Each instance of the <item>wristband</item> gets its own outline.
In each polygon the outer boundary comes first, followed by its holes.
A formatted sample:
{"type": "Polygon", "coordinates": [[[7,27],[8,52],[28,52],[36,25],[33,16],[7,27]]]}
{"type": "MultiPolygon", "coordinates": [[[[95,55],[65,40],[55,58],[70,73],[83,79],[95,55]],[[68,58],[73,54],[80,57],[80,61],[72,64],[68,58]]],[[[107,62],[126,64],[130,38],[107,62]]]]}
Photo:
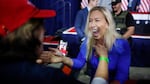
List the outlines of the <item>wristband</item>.
{"type": "Polygon", "coordinates": [[[63,65],[62,70],[64,74],[69,75],[71,74],[72,69],[66,65],[63,65]]]}
{"type": "Polygon", "coordinates": [[[101,56],[100,55],[99,60],[103,60],[107,62],[108,64],[109,60],[108,57],[101,56]]]}

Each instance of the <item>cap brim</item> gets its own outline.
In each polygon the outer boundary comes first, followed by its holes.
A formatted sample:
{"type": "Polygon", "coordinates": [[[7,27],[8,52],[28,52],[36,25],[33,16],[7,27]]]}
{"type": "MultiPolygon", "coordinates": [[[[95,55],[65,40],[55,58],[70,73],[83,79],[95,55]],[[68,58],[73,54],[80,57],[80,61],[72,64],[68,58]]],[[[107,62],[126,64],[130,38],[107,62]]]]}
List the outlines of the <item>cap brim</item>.
{"type": "Polygon", "coordinates": [[[115,5],[119,3],[122,3],[120,2],[113,2],[110,4],[115,5]]]}
{"type": "Polygon", "coordinates": [[[35,14],[33,14],[35,15],[31,17],[35,18],[48,18],[56,16],[56,12],[53,10],[37,10],[39,11],[35,14]]]}

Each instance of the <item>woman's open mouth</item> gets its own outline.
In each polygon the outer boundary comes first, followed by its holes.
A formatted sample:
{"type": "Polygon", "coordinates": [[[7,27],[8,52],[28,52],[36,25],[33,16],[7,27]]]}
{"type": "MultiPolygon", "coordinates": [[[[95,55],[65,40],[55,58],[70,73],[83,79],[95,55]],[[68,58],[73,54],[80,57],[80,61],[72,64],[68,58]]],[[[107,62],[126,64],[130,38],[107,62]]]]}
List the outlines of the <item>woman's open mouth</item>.
{"type": "Polygon", "coordinates": [[[96,37],[99,35],[99,31],[98,27],[94,27],[92,30],[93,36],[96,37]]]}

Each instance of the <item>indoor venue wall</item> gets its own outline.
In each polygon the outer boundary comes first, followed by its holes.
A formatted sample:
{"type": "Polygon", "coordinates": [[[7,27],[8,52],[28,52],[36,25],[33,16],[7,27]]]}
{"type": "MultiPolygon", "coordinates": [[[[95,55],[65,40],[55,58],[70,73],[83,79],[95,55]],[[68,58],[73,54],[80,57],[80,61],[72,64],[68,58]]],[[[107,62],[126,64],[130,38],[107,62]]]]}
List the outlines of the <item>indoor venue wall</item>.
{"type": "Polygon", "coordinates": [[[31,0],[29,1],[33,2],[33,4],[42,9],[52,9],[56,10],[57,14],[56,17],[48,19],[45,20],[44,25],[45,23],[46,33],[44,34],[49,35],[56,35],[54,34],[58,31],[56,30],[62,29],[66,29],[72,27],[74,24],[75,17],[77,12],[80,8],[80,0],[31,0]]]}

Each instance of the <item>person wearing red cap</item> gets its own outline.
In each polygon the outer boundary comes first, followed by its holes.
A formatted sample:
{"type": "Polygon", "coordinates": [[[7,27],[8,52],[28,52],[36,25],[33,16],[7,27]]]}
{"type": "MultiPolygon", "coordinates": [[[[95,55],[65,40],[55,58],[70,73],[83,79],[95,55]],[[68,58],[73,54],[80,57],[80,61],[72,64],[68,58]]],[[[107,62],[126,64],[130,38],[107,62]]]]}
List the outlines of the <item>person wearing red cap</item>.
{"type": "MultiPolygon", "coordinates": [[[[1,10],[0,17],[0,82],[4,82],[5,84],[9,83],[20,84],[59,84],[57,83],[66,84],[72,82],[72,79],[66,75],[60,70],[50,67],[46,66],[43,64],[39,64],[36,62],[43,50],[42,49],[42,45],[44,34],[44,29],[42,25],[42,22],[44,18],[48,18],[53,17],[57,14],[54,10],[40,10],[33,5],[32,3],[27,0],[0,0],[0,12],[1,10]]],[[[73,84],[77,84],[79,83],[75,83],[73,84]]]]}

